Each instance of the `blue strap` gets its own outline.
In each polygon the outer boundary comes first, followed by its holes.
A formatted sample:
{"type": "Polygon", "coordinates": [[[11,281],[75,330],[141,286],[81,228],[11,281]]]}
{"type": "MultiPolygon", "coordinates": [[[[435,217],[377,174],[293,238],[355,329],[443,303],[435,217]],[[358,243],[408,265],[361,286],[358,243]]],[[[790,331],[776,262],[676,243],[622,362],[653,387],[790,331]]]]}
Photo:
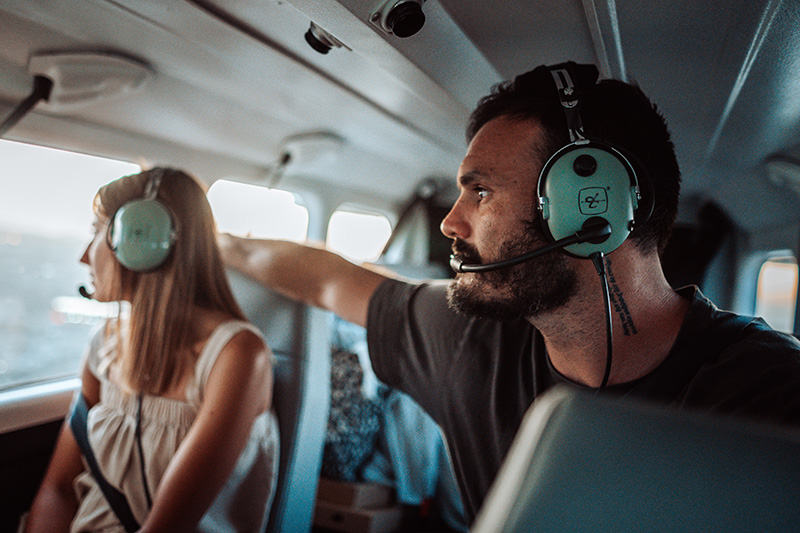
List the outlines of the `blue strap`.
{"type": "Polygon", "coordinates": [[[140,526],[136,520],[124,495],[108,483],[100,469],[90,445],[87,432],[88,407],[85,397],[81,394],[75,404],[69,420],[70,426],[83,455],[89,466],[91,472],[113,511],[127,532],[132,533],[139,530],[140,526]]]}

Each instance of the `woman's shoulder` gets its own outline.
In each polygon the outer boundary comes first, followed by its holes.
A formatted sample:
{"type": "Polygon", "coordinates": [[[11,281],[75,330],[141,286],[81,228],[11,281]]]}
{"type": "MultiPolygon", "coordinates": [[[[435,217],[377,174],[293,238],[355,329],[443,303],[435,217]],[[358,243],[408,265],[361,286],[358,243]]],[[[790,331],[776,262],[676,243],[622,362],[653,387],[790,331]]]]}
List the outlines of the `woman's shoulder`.
{"type": "Polygon", "coordinates": [[[202,309],[197,314],[195,338],[200,344],[205,345],[215,340],[221,343],[219,349],[230,343],[236,346],[247,347],[250,343],[260,344],[264,348],[264,339],[259,329],[248,321],[224,312],[202,309]]]}
{"type": "MultiPolygon", "coordinates": [[[[247,321],[222,314],[209,314],[202,318],[207,336],[203,345],[195,370],[195,383],[198,388],[198,400],[202,400],[203,392],[206,388],[215,368],[221,370],[213,373],[223,381],[230,381],[230,376],[268,373],[271,366],[270,351],[257,328],[247,321]]],[[[195,397],[187,392],[190,399],[195,397]]]]}
{"type": "Polygon", "coordinates": [[[243,365],[247,364],[245,360],[270,353],[262,335],[258,329],[249,322],[228,314],[214,311],[203,311],[198,318],[198,324],[201,349],[198,363],[201,369],[210,370],[210,366],[219,358],[233,357],[243,365]]]}
{"type": "Polygon", "coordinates": [[[195,336],[209,337],[219,328],[228,324],[250,324],[247,320],[243,319],[223,310],[211,309],[198,306],[193,313],[193,320],[195,327],[195,336]]]}

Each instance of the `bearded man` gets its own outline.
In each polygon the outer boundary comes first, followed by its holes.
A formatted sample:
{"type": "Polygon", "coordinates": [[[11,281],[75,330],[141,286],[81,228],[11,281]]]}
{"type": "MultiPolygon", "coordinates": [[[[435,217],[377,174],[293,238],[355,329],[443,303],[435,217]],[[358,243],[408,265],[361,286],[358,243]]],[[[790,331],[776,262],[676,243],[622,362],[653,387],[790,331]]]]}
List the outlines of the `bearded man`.
{"type": "Polygon", "coordinates": [[[458,171],[459,196],[440,228],[453,242],[453,255],[459,264],[483,265],[515,257],[553,242],[545,226],[539,175],[551,156],[569,143],[573,131],[609,144],[626,157],[638,178],[636,220],[631,221],[621,244],[607,255],[590,259],[556,251],[513,266],[483,272],[464,270],[448,282],[411,283],[351,263],[330,252],[293,243],[222,237],[227,264],[292,298],[333,311],[343,318],[366,327],[371,361],[378,378],[412,397],[442,426],[469,521],[473,520],[509,448],[524,415],[536,397],[557,384],[586,389],[602,389],[603,394],[640,398],[668,405],[800,426],[800,344],[790,337],[773,331],[764,323],[720,311],[693,286],[675,291],[666,280],[659,262],[676,215],[681,175],[665,120],[638,87],[612,79],[596,82],[597,70],[592,66],[567,64],[579,90],[581,124],[576,125],[565,111],[552,67],[540,67],[500,85],[478,103],[467,128],[468,150],[458,171]],[[613,361],[608,358],[605,302],[598,280],[598,258],[608,280],[611,304],[613,361]]]}

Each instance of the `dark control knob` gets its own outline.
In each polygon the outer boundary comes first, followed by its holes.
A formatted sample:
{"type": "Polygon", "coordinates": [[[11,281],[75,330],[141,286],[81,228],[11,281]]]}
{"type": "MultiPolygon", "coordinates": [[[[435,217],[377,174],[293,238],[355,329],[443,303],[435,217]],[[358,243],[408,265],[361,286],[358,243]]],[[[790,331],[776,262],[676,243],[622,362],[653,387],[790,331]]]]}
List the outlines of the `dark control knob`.
{"type": "Polygon", "coordinates": [[[585,177],[591,176],[597,170],[597,162],[595,158],[587,154],[583,154],[576,158],[573,164],[574,172],[580,176],[585,177]]]}

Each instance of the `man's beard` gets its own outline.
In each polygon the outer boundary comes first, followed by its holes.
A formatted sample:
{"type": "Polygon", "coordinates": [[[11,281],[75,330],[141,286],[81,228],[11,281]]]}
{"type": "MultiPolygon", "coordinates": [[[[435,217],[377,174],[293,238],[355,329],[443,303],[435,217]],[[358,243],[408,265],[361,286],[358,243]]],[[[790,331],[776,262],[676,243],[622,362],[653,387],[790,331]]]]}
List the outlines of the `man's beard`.
{"type": "MultiPolygon", "coordinates": [[[[448,301],[450,308],[462,314],[480,316],[501,320],[513,320],[535,316],[561,307],[575,294],[577,278],[566,255],[556,251],[513,267],[508,267],[483,273],[467,274],[476,278],[464,286],[456,280],[448,288],[448,301]]],[[[517,239],[505,242],[501,247],[496,260],[502,260],[524,254],[546,244],[538,221],[526,221],[524,234],[517,239]]],[[[485,262],[474,247],[456,238],[452,246],[453,252],[467,264],[480,264],[485,262]]]]}

